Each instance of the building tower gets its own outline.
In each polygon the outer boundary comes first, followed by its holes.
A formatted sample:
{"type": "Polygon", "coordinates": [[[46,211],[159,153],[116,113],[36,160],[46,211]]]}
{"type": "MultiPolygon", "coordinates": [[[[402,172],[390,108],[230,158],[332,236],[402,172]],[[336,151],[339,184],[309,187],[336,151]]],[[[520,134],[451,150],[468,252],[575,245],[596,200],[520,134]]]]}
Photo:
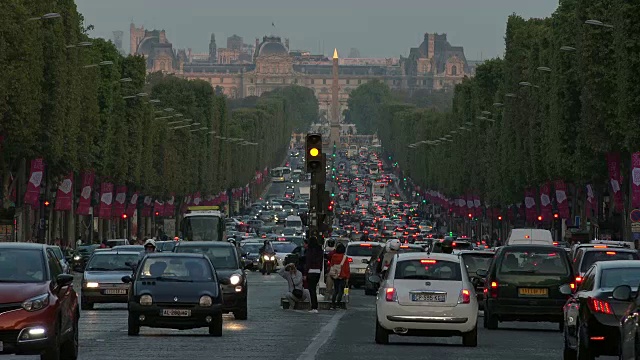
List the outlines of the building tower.
{"type": "Polygon", "coordinates": [[[215,34],[213,33],[212,32],[209,47],[209,60],[212,64],[217,62],[217,47],[216,43],[215,34]]]}
{"type": "Polygon", "coordinates": [[[332,72],[333,72],[332,87],[331,89],[332,93],[331,109],[330,124],[330,145],[339,148],[340,144],[340,116],[339,83],[339,59],[337,49],[334,49],[332,72]]]}

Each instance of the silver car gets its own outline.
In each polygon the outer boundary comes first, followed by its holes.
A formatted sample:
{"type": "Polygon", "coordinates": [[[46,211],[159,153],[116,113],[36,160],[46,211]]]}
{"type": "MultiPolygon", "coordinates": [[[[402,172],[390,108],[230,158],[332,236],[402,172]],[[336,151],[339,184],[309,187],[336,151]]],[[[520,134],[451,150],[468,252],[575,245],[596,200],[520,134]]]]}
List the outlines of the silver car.
{"type": "Polygon", "coordinates": [[[81,310],[91,310],[95,303],[127,303],[128,297],[129,284],[125,284],[121,280],[123,276],[132,275],[132,266],[137,264],[142,257],[140,252],[132,251],[108,250],[94,253],[88,262],[83,273],[82,281],[81,300],[81,310]]]}

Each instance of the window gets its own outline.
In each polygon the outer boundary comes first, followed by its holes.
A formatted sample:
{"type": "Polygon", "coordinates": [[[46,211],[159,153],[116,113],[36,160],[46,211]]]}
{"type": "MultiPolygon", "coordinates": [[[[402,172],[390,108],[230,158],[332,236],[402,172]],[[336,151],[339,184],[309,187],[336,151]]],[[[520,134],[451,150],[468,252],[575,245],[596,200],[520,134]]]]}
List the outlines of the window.
{"type": "Polygon", "coordinates": [[[595,262],[605,261],[620,260],[635,260],[639,258],[636,252],[628,252],[614,251],[608,250],[610,251],[591,251],[585,252],[579,271],[582,273],[589,269],[595,262]]]}
{"type": "Polygon", "coordinates": [[[423,259],[416,259],[414,260],[409,260],[399,261],[395,270],[395,279],[435,280],[448,281],[462,281],[462,271],[459,263],[445,260],[423,259]]]}
{"type": "Polygon", "coordinates": [[[567,275],[570,271],[564,254],[554,250],[523,249],[521,250],[511,250],[505,251],[499,268],[499,273],[504,274],[546,275],[567,275]]]}
{"type": "Polygon", "coordinates": [[[362,81],[360,78],[358,81],[358,85],[359,85],[363,82],[362,81]]]}
{"type": "Polygon", "coordinates": [[[600,278],[600,288],[614,288],[621,285],[627,285],[634,289],[638,288],[640,284],[640,268],[624,268],[606,269],[602,270],[600,278]]]}
{"type": "Polygon", "coordinates": [[[315,82],[315,80],[313,79],[311,79],[311,84],[314,84],[315,82]]]}
{"type": "Polygon", "coordinates": [[[462,255],[468,272],[471,276],[475,276],[477,270],[481,269],[488,270],[494,255],[482,255],[470,253],[466,253],[462,255]]]}
{"type": "Polygon", "coordinates": [[[453,65],[451,68],[451,74],[452,76],[456,76],[457,74],[457,66],[453,65]]]}
{"type": "Polygon", "coordinates": [[[145,278],[149,277],[164,281],[192,281],[196,282],[209,281],[213,281],[213,276],[210,263],[203,258],[172,257],[160,257],[146,258],[140,269],[140,274],[141,278],[145,278]]]}
{"type": "Polygon", "coordinates": [[[235,269],[239,268],[237,255],[235,249],[231,246],[191,246],[187,244],[186,246],[177,246],[174,252],[183,253],[195,253],[202,254],[208,257],[216,269],[235,269]]]}
{"type": "Polygon", "coordinates": [[[47,249],[47,256],[49,264],[49,267],[51,275],[51,279],[56,279],[58,275],[61,275],[63,271],[62,270],[59,260],[58,260],[53,252],[49,249],[48,251],[47,249]]]}
{"type": "Polygon", "coordinates": [[[139,255],[129,254],[124,254],[108,253],[100,254],[96,253],[91,259],[86,268],[87,271],[126,271],[130,269],[130,267],[126,265],[127,262],[132,263],[137,263],[139,259],[139,255]]]}
{"type": "Polygon", "coordinates": [[[350,83],[350,79],[346,79],[346,84],[349,85],[350,83]]]}
{"type": "Polygon", "coordinates": [[[221,84],[224,83],[224,78],[221,77],[219,80],[219,81],[221,84]]]}
{"type": "Polygon", "coordinates": [[[326,85],[327,83],[326,79],[323,79],[323,84],[326,85]]]}
{"type": "Polygon", "coordinates": [[[375,254],[380,250],[380,246],[363,246],[366,245],[371,245],[369,244],[364,244],[360,245],[349,245],[346,250],[346,255],[351,256],[365,257],[369,258],[375,254]]]}
{"type": "Polygon", "coordinates": [[[0,249],[0,282],[17,282],[26,283],[43,282],[45,278],[44,269],[44,263],[41,250],[11,249],[0,249]]]}
{"type": "Polygon", "coordinates": [[[590,271],[586,273],[581,286],[579,290],[580,291],[589,291],[593,290],[595,282],[595,270],[594,272],[592,268],[591,271],[590,271]]]}

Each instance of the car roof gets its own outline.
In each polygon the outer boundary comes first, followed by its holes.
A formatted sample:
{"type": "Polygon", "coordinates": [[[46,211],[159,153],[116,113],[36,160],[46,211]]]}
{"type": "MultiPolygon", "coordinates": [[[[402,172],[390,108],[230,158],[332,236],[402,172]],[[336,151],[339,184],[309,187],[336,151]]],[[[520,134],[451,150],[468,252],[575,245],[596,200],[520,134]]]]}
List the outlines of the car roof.
{"type": "Polygon", "coordinates": [[[522,249],[533,249],[548,250],[552,249],[557,250],[563,250],[553,245],[549,245],[527,244],[515,244],[513,245],[506,245],[501,247],[501,249],[513,249],[517,250],[522,249]]]}
{"type": "Polygon", "coordinates": [[[486,250],[460,250],[460,252],[459,252],[461,255],[468,254],[490,255],[492,256],[496,254],[495,253],[494,251],[486,250]]]}
{"type": "Polygon", "coordinates": [[[181,242],[177,242],[176,247],[180,247],[184,246],[187,247],[191,246],[198,247],[196,246],[217,247],[234,247],[233,243],[228,242],[218,241],[185,241],[181,242]]]}
{"type": "Polygon", "coordinates": [[[593,264],[599,267],[598,268],[602,269],[606,269],[629,268],[640,268],[640,260],[613,260],[611,261],[600,261],[593,264]]]}
{"type": "Polygon", "coordinates": [[[407,260],[434,259],[432,260],[443,260],[455,262],[460,262],[460,257],[456,254],[434,253],[416,252],[411,253],[397,253],[398,261],[407,260]]]}
{"type": "Polygon", "coordinates": [[[363,244],[371,244],[371,246],[379,246],[383,245],[383,244],[379,242],[361,241],[352,241],[348,243],[348,246],[357,246],[363,244]]]}
{"type": "Polygon", "coordinates": [[[14,249],[19,249],[36,250],[38,249],[43,250],[48,245],[36,243],[13,242],[3,242],[1,243],[0,244],[0,248],[2,248],[7,249],[5,248],[14,249]]]}
{"type": "Polygon", "coordinates": [[[134,255],[138,255],[141,253],[140,252],[128,250],[113,250],[109,249],[109,250],[100,251],[95,254],[111,254],[134,255]]]}
{"type": "Polygon", "coordinates": [[[199,258],[205,258],[205,254],[191,253],[182,253],[166,252],[163,252],[159,253],[150,253],[145,256],[148,258],[159,258],[163,257],[178,258],[182,257],[199,258]]]}

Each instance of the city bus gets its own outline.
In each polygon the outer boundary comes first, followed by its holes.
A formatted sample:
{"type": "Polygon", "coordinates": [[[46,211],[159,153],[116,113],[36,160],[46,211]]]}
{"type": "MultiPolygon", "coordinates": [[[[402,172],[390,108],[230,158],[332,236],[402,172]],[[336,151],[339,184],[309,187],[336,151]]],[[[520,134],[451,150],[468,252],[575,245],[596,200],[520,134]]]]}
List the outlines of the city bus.
{"type": "Polygon", "coordinates": [[[372,192],[371,190],[372,200],[375,202],[379,202],[387,198],[387,184],[384,182],[374,182],[372,185],[372,192]]]}
{"type": "Polygon", "coordinates": [[[184,241],[226,241],[226,232],[224,218],[218,206],[190,206],[180,224],[180,239],[184,241]]]}
{"type": "Polygon", "coordinates": [[[291,174],[291,168],[287,167],[278,167],[276,168],[275,168],[270,171],[270,175],[271,177],[273,182],[284,182],[289,181],[291,174]]]}
{"type": "Polygon", "coordinates": [[[351,159],[355,158],[358,154],[358,146],[356,145],[349,145],[347,152],[347,156],[350,160],[351,159]]]}

